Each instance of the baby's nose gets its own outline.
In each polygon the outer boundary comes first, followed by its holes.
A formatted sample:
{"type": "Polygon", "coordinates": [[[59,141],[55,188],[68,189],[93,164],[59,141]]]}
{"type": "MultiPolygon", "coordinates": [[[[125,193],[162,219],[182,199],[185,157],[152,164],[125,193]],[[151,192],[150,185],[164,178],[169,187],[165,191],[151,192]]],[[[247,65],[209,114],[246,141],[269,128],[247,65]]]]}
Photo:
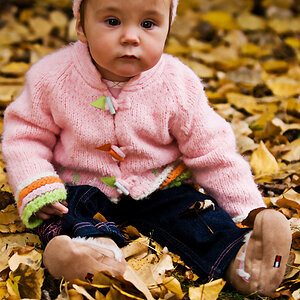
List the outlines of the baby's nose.
{"type": "Polygon", "coordinates": [[[132,28],[127,28],[124,32],[121,39],[121,43],[124,44],[129,44],[134,45],[136,46],[140,44],[140,40],[139,38],[138,31],[136,29],[132,28]]]}

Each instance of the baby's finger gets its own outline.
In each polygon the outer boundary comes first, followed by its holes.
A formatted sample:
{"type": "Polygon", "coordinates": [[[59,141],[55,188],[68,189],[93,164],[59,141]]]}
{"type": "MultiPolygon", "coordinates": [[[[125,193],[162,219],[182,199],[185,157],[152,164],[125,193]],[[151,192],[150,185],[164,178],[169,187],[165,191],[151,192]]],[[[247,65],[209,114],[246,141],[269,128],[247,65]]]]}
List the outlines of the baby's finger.
{"type": "Polygon", "coordinates": [[[38,211],[43,213],[45,214],[52,215],[57,215],[62,216],[63,214],[55,208],[50,205],[48,205],[43,207],[38,211]]]}
{"type": "Polygon", "coordinates": [[[68,213],[68,208],[63,204],[59,202],[55,202],[54,204],[53,202],[51,206],[61,213],[64,214],[68,213]]]}
{"type": "Polygon", "coordinates": [[[52,215],[47,214],[40,211],[38,212],[34,215],[44,220],[47,220],[53,217],[52,215]]]}

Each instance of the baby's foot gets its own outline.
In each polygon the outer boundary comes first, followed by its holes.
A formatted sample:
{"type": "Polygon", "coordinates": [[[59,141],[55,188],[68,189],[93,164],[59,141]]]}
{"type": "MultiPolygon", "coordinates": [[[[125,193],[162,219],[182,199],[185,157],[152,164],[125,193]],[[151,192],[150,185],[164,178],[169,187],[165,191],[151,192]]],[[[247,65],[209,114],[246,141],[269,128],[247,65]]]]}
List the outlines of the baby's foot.
{"type": "Polygon", "coordinates": [[[67,280],[71,280],[77,278],[82,280],[86,279],[87,274],[94,274],[95,271],[107,271],[114,276],[123,275],[126,268],[126,262],[122,255],[122,253],[114,241],[108,238],[78,238],[72,239],[65,235],[61,235],[54,238],[48,243],[44,251],[43,260],[45,266],[53,277],[58,278],[64,277],[67,280]]]}
{"type": "Polygon", "coordinates": [[[250,235],[249,240],[242,246],[237,255],[230,264],[225,275],[225,279],[229,282],[241,293],[246,294],[256,293],[267,296],[273,293],[279,286],[283,279],[290,250],[291,244],[291,233],[289,223],[283,214],[274,210],[266,209],[257,214],[255,219],[253,231],[250,235]]]}

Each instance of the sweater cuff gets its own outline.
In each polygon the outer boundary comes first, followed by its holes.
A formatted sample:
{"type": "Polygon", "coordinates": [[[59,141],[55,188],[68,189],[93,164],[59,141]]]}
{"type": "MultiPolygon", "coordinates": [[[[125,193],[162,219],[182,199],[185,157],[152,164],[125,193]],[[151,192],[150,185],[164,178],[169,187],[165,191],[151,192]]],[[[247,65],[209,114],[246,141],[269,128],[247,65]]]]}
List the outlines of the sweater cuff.
{"type": "Polygon", "coordinates": [[[60,201],[66,200],[67,196],[67,193],[65,189],[58,189],[51,192],[46,193],[36,198],[31,202],[26,205],[22,214],[21,218],[23,222],[26,227],[31,229],[36,227],[40,225],[43,221],[42,219],[35,216],[34,214],[40,210],[45,205],[60,201]]]}
{"type": "Polygon", "coordinates": [[[17,204],[20,216],[24,224],[27,228],[32,228],[36,227],[41,224],[43,220],[33,215],[40,210],[44,206],[55,202],[60,201],[66,200],[67,194],[65,187],[60,178],[56,174],[52,174],[49,176],[40,176],[32,180],[28,180],[26,184],[22,185],[17,194],[17,204]]]}

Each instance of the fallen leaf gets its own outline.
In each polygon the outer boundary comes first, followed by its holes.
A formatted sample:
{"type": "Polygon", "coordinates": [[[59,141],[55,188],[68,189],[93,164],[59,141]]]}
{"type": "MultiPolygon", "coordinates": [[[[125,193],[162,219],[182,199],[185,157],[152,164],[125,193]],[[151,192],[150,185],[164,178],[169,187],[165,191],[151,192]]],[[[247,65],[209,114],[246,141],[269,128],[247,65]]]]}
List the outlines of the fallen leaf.
{"type": "Polygon", "coordinates": [[[31,251],[27,253],[22,255],[23,254],[16,253],[9,259],[8,264],[11,270],[14,271],[18,268],[20,264],[23,264],[28,266],[32,269],[36,271],[38,271],[40,269],[42,261],[42,254],[39,252],[33,249],[31,251]]]}
{"type": "Polygon", "coordinates": [[[259,148],[253,152],[251,157],[250,160],[250,165],[254,173],[254,174],[259,175],[263,174],[265,175],[272,174],[278,171],[279,169],[278,163],[274,157],[266,147],[264,143],[261,141],[259,148]]]}
{"type": "Polygon", "coordinates": [[[82,287],[75,284],[73,284],[73,286],[74,290],[78,292],[78,293],[82,295],[89,300],[95,300],[95,298],[94,298],[82,287]]]}
{"type": "Polygon", "coordinates": [[[223,279],[220,279],[216,280],[200,286],[201,287],[190,287],[189,290],[189,296],[191,300],[214,300],[218,299],[218,296],[221,291],[226,283],[223,279]]]}
{"type": "Polygon", "coordinates": [[[24,264],[20,264],[18,268],[14,271],[9,274],[10,281],[10,285],[17,296],[19,295],[22,298],[37,299],[41,299],[41,288],[43,284],[44,278],[44,271],[41,267],[37,272],[24,264]]]}
{"type": "Polygon", "coordinates": [[[239,27],[238,26],[232,15],[226,12],[222,11],[211,11],[206,14],[205,13],[202,17],[203,20],[208,22],[218,29],[224,29],[231,30],[236,29],[239,27]]]}
{"type": "Polygon", "coordinates": [[[163,282],[163,284],[167,289],[169,291],[173,293],[178,299],[182,299],[184,296],[184,294],[182,290],[180,282],[174,277],[166,277],[163,282]]]}
{"type": "Polygon", "coordinates": [[[23,75],[29,70],[30,66],[28,63],[20,62],[13,62],[3,66],[0,70],[0,72],[9,75],[14,75],[19,76],[23,75]]]}
{"type": "Polygon", "coordinates": [[[281,97],[291,97],[300,93],[300,89],[299,82],[291,78],[282,76],[283,77],[278,77],[274,79],[270,79],[266,81],[267,86],[271,89],[274,95],[281,97]]]}
{"type": "Polygon", "coordinates": [[[239,15],[237,19],[238,24],[242,30],[254,30],[252,31],[259,30],[264,30],[266,26],[266,23],[264,19],[255,15],[248,13],[243,13],[239,15]]]}
{"type": "Polygon", "coordinates": [[[280,196],[279,197],[271,198],[273,205],[280,207],[291,208],[296,209],[300,209],[300,194],[295,191],[295,190],[291,188],[280,196]]]}
{"type": "Polygon", "coordinates": [[[6,285],[6,282],[0,282],[0,299],[7,299],[8,293],[6,285]]]}
{"type": "Polygon", "coordinates": [[[299,160],[300,156],[300,138],[297,139],[293,141],[293,142],[289,144],[290,151],[282,156],[282,159],[289,162],[295,161],[299,160]]]}

